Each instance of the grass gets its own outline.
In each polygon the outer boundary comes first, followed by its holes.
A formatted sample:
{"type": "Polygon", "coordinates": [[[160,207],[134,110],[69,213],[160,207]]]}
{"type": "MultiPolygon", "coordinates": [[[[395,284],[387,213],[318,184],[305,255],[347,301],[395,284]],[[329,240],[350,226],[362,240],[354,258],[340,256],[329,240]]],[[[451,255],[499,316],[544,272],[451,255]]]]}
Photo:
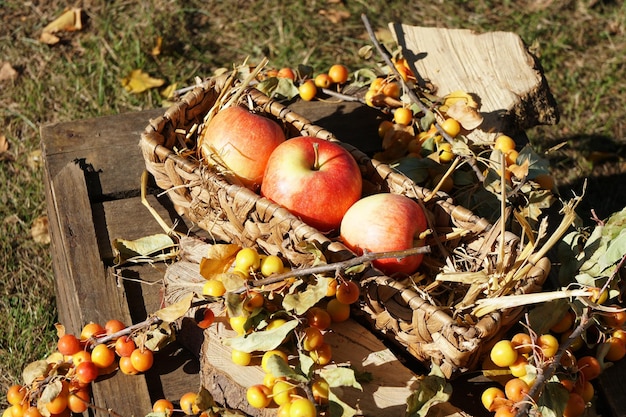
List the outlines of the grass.
{"type": "Polygon", "coordinates": [[[84,30],[64,36],[62,43],[51,47],[37,41],[41,29],[61,12],[66,3],[57,1],[23,3],[16,0],[0,1],[0,57],[19,71],[17,79],[0,83],[0,134],[9,139],[11,159],[0,160],[0,316],[7,320],[0,330],[0,392],[18,380],[25,363],[42,357],[54,347],[56,318],[53,277],[49,246],[35,243],[29,234],[32,221],[46,213],[42,165],[37,159],[40,125],[157,107],[163,102],[156,90],[135,96],[124,91],[119,80],[135,67],[180,86],[192,84],[195,76],[209,77],[215,69],[241,62],[247,56],[254,62],[267,55],[274,66],[308,64],[321,70],[338,61],[354,69],[363,66],[356,51],[368,42],[359,14],[366,13],[377,29],[394,20],[413,25],[474,29],[478,31],[501,30],[517,32],[540,59],[552,91],[560,106],[561,120],[558,126],[538,127],[527,131],[532,144],[543,152],[562,142],[565,146],[548,155],[564,195],[572,188],[579,194],[582,180],[590,177],[589,196],[583,210],[596,209],[601,219],[625,206],[623,192],[607,194],[602,184],[612,184],[623,191],[625,98],[626,8],[620,1],[571,0],[535,1],[440,1],[422,2],[388,1],[311,2],[162,0],[86,2],[84,30]],[[162,53],[157,57],[149,55],[157,36],[163,37],[162,53]],[[336,24],[328,19],[339,11],[349,13],[347,18],[336,24]]]}

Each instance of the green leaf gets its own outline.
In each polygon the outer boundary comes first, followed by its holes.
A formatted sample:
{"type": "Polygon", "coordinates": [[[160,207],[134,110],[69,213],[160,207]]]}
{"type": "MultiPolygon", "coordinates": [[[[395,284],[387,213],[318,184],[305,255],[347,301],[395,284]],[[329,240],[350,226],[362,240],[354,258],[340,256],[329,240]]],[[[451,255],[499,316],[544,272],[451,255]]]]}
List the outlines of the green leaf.
{"type": "Polygon", "coordinates": [[[225,339],[224,343],[231,346],[233,348],[244,352],[265,351],[273,350],[279,346],[293,329],[297,327],[299,323],[297,320],[291,320],[274,329],[255,332],[245,335],[229,339],[225,339]]]}
{"type": "Polygon", "coordinates": [[[167,411],[155,412],[154,411],[145,415],[144,417],[168,417],[173,413],[171,413],[167,411]]]}
{"type": "Polygon", "coordinates": [[[282,305],[285,310],[290,311],[294,310],[297,315],[302,315],[326,296],[327,291],[330,278],[324,277],[317,277],[315,284],[309,284],[304,291],[294,293],[285,295],[282,305]]]}
{"type": "Polygon", "coordinates": [[[279,100],[289,100],[295,97],[299,94],[298,89],[292,80],[287,78],[283,78],[271,77],[256,85],[255,88],[272,98],[279,100]]]}
{"type": "Polygon", "coordinates": [[[314,255],[314,259],[310,266],[315,266],[327,263],[324,253],[323,249],[321,248],[315,243],[309,240],[299,241],[296,246],[299,251],[306,253],[310,253],[314,255]]]}
{"type": "Polygon", "coordinates": [[[598,260],[598,266],[604,271],[617,264],[622,258],[626,253],[626,229],[622,229],[620,234],[616,237],[611,239],[605,252],[601,254],[598,260]]]}
{"type": "Polygon", "coordinates": [[[356,379],[355,371],[353,369],[344,367],[330,368],[326,367],[320,370],[320,375],[323,379],[327,381],[330,387],[343,387],[341,386],[357,388],[362,391],[362,387],[360,383],[356,379]]]}
{"type": "Polygon", "coordinates": [[[299,382],[308,382],[309,378],[303,375],[298,373],[292,368],[289,365],[281,356],[277,355],[271,355],[267,360],[266,366],[271,374],[277,377],[285,377],[292,380],[299,382]]]}
{"type": "Polygon", "coordinates": [[[452,391],[452,386],[447,382],[445,377],[438,366],[433,365],[430,374],[422,379],[419,386],[407,399],[407,404],[406,415],[410,417],[414,416],[425,417],[430,407],[437,403],[449,401],[452,391]]]}
{"type": "Polygon", "coordinates": [[[558,417],[562,416],[569,396],[567,389],[562,384],[558,382],[551,381],[551,382],[546,383],[544,390],[538,401],[539,410],[544,417],[558,417]]]}
{"type": "Polygon", "coordinates": [[[310,378],[315,364],[314,360],[308,355],[301,351],[299,353],[299,363],[298,365],[302,374],[305,375],[310,378]]]}
{"type": "Polygon", "coordinates": [[[240,294],[227,292],[224,296],[224,298],[227,310],[228,317],[238,317],[242,316],[248,312],[244,308],[244,301],[240,294]]]}
{"type": "Polygon", "coordinates": [[[216,406],[214,399],[210,392],[205,388],[201,387],[195,400],[195,403],[201,411],[207,410],[216,406]]]}
{"type": "Polygon", "coordinates": [[[528,172],[528,178],[531,179],[535,178],[539,175],[548,174],[550,173],[548,160],[538,155],[530,145],[526,145],[519,151],[518,157],[516,161],[518,165],[522,166],[527,159],[529,163],[528,172]]]}
{"type": "Polygon", "coordinates": [[[435,121],[436,120],[435,115],[432,111],[427,111],[423,117],[419,120],[419,124],[422,131],[427,131],[431,128],[430,127],[435,121]]]}
{"type": "Polygon", "coordinates": [[[430,177],[429,169],[435,168],[438,164],[430,158],[422,158],[406,157],[401,159],[396,163],[392,165],[393,168],[401,172],[416,183],[423,183],[430,177]]]}
{"type": "Polygon", "coordinates": [[[149,236],[143,237],[136,240],[114,239],[112,243],[116,266],[129,262],[147,262],[151,260],[164,260],[175,257],[177,245],[168,234],[156,234],[149,236]]]}
{"type": "Polygon", "coordinates": [[[543,334],[549,331],[549,329],[557,323],[566,314],[570,307],[570,305],[567,299],[557,299],[552,301],[539,304],[529,312],[529,323],[534,332],[538,334],[543,334]]]}
{"type": "Polygon", "coordinates": [[[174,322],[185,315],[191,306],[192,301],[194,297],[194,293],[190,293],[186,295],[181,300],[171,305],[159,310],[154,313],[160,319],[165,322],[170,323],[174,322]]]}
{"type": "Polygon", "coordinates": [[[374,79],[377,78],[377,74],[372,70],[368,68],[363,68],[355,71],[352,75],[353,80],[350,84],[351,87],[363,87],[371,84],[374,79]]]}

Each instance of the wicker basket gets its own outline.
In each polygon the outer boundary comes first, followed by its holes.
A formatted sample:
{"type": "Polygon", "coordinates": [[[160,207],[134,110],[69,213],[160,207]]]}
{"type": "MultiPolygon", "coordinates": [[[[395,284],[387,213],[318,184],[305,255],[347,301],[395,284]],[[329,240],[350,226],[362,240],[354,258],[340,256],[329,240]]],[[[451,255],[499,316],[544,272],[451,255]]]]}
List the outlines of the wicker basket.
{"type": "MultiPolygon", "coordinates": [[[[231,183],[220,173],[199,163],[193,146],[205,116],[227,88],[225,78],[215,78],[187,94],[161,116],[151,121],[142,135],[140,144],[148,171],[153,175],[158,186],[167,191],[170,198],[181,213],[210,234],[215,240],[260,248],[268,254],[278,254],[287,259],[294,267],[310,265],[313,255],[302,248],[301,242],[315,242],[324,249],[328,261],[332,262],[356,256],[343,245],[305,224],[286,210],[245,188],[231,183]]],[[[495,338],[519,319],[522,311],[519,307],[492,313],[478,319],[449,307],[450,302],[442,303],[409,280],[400,280],[386,276],[374,268],[368,268],[362,277],[362,301],[359,306],[358,316],[365,318],[374,330],[392,341],[420,361],[437,363],[447,376],[474,368],[495,338]]],[[[500,245],[504,241],[507,264],[513,264],[518,256],[519,238],[508,232],[503,239],[490,223],[462,207],[454,205],[448,196],[442,193],[429,199],[425,207],[434,233],[430,240],[433,252],[421,266],[422,274],[433,276],[446,264],[458,271],[495,270],[500,245]],[[451,240],[444,240],[437,232],[453,227],[466,232],[451,240]]],[[[353,146],[338,141],[333,134],[315,125],[283,105],[252,88],[246,88],[240,98],[283,125],[289,136],[307,135],[338,142],[354,156],[360,167],[364,184],[364,193],[389,192],[406,195],[421,202],[431,191],[417,185],[388,166],[371,159],[353,146]]],[[[532,269],[527,278],[520,281],[514,293],[528,293],[539,291],[548,272],[545,267],[532,269]]],[[[475,288],[465,285],[436,284],[435,291],[439,297],[462,300],[475,288]]]]}

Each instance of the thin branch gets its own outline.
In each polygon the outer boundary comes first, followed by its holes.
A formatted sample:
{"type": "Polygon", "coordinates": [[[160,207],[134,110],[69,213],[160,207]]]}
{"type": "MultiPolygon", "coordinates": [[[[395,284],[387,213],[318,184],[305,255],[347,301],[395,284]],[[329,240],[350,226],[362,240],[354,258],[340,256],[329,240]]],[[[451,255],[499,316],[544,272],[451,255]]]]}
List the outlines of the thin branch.
{"type": "Polygon", "coordinates": [[[94,346],[98,344],[104,344],[117,339],[117,338],[131,334],[135,331],[138,330],[149,327],[156,324],[160,324],[162,320],[156,316],[151,316],[143,321],[129,326],[117,332],[99,338],[95,338],[90,342],[94,346]]]}
{"type": "Polygon", "coordinates": [[[396,258],[400,259],[409,256],[419,254],[430,253],[431,249],[430,246],[421,246],[405,250],[382,252],[367,252],[362,255],[343,261],[294,270],[284,273],[273,275],[263,279],[249,281],[249,284],[255,287],[276,283],[284,280],[290,278],[301,276],[317,274],[328,272],[338,272],[353,266],[370,262],[377,259],[396,258]]]}
{"type": "Polygon", "coordinates": [[[595,322],[589,318],[589,308],[584,309],[580,320],[580,324],[574,329],[566,341],[560,345],[558,352],[552,359],[549,365],[543,372],[539,372],[531,389],[526,396],[516,414],[516,417],[521,417],[528,416],[531,405],[534,404],[541,395],[545,386],[546,382],[550,380],[555,373],[558,365],[559,365],[563,356],[574,341],[581,336],[584,331],[595,322]]]}

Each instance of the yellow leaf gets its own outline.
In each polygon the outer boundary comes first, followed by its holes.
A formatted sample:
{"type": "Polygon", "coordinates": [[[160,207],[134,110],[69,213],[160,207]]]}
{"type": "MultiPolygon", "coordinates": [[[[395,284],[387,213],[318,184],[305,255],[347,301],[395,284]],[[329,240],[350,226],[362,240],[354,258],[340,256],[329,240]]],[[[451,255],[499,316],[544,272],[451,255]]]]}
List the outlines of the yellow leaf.
{"type": "Polygon", "coordinates": [[[122,86],[129,92],[137,94],[145,91],[152,88],[159,87],[163,85],[165,81],[163,79],[159,79],[153,78],[148,74],[139,69],[134,69],[136,70],[132,70],[130,74],[122,79],[122,86]]]}
{"type": "Polygon", "coordinates": [[[165,322],[170,323],[175,321],[184,316],[191,306],[193,300],[194,294],[190,293],[185,296],[179,301],[175,303],[161,309],[155,312],[155,316],[165,322]]]}
{"type": "Polygon", "coordinates": [[[173,83],[169,85],[166,88],[161,91],[161,97],[162,97],[167,100],[173,100],[174,98],[174,92],[176,91],[177,87],[177,83],[173,83]]]}
{"type": "Polygon", "coordinates": [[[163,37],[159,36],[156,38],[156,42],[155,45],[152,50],[151,53],[152,56],[156,56],[160,55],[162,46],[162,38],[163,37]]]}
{"type": "Polygon", "coordinates": [[[471,94],[461,90],[457,90],[448,94],[444,97],[442,107],[448,107],[454,104],[459,101],[465,101],[466,105],[473,108],[478,109],[478,103],[474,99],[471,94]]]}
{"type": "Polygon", "coordinates": [[[63,31],[67,32],[81,30],[82,28],[82,18],[81,20],[82,10],[79,8],[74,8],[67,10],[43,29],[40,38],[41,42],[52,45],[60,41],[60,39],[53,34],[63,31]]]}
{"type": "Polygon", "coordinates": [[[521,179],[527,177],[529,172],[529,160],[527,159],[520,165],[512,165],[508,168],[511,172],[516,178],[521,179]]]}
{"type": "Polygon", "coordinates": [[[210,246],[207,252],[207,257],[202,258],[200,262],[200,274],[206,279],[212,279],[217,274],[227,273],[235,258],[237,253],[240,249],[239,245],[231,244],[217,244],[210,246]]]}

